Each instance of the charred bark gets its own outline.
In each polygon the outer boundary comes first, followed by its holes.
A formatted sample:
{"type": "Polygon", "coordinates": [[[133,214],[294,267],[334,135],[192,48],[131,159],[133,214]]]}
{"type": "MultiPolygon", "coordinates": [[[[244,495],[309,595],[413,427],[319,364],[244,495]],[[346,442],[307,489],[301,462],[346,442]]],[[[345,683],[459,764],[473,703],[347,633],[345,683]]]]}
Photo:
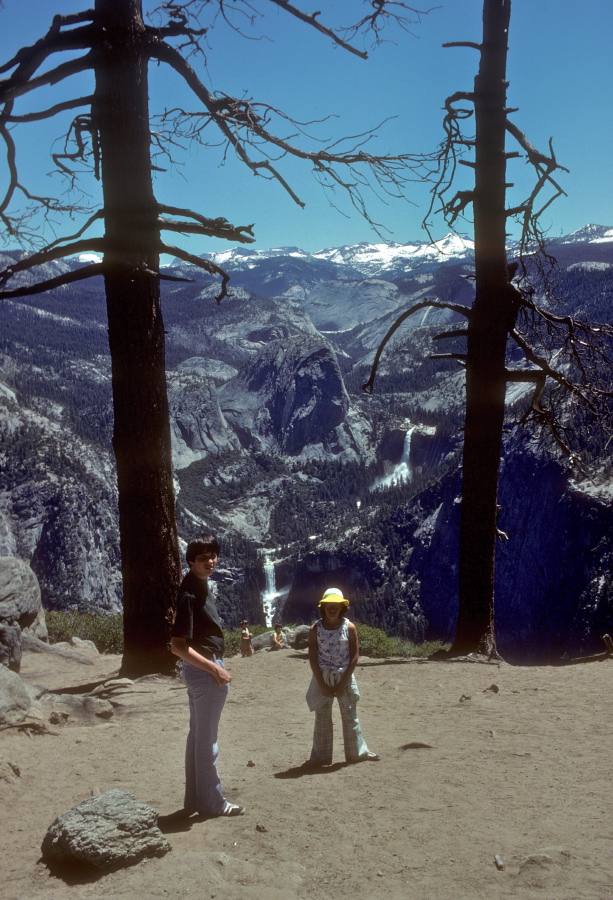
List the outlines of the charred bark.
{"type": "Polygon", "coordinates": [[[464,442],[462,504],[460,534],[459,613],[455,638],[450,652],[454,655],[476,652],[491,656],[496,654],[494,626],[494,566],[496,531],[498,475],[502,438],[506,381],[505,358],[507,338],[517,315],[517,294],[510,284],[506,257],[505,154],[506,110],[506,66],[510,0],[484,0],[483,38],[479,71],[475,79],[474,98],[476,128],[475,189],[474,194],[476,294],[468,324],[466,368],[466,408],[464,442]]]}
{"type": "Polygon", "coordinates": [[[164,330],[160,301],[158,212],[152,186],[148,102],[147,56],[143,51],[145,36],[140,0],[96,0],[95,10],[105,38],[94,50],[96,83],[92,115],[100,146],[105,222],[105,278],[114,411],[113,443],[117,466],[124,609],[124,654],[121,674],[133,676],[173,669],[174,660],[168,648],[171,615],[181,571],[177,533],[165,367],[164,330]]]}

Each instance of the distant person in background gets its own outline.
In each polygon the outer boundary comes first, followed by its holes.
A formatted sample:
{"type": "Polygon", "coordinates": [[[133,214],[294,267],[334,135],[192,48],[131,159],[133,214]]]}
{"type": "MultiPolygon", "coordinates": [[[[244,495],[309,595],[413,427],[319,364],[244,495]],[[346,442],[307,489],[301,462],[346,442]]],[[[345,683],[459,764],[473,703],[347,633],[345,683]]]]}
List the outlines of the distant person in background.
{"type": "Polygon", "coordinates": [[[272,640],[270,650],[273,651],[283,649],[290,649],[289,645],[285,639],[282,629],[281,623],[275,623],[274,626],[275,631],[272,636],[272,640]]]}
{"type": "Polygon", "coordinates": [[[252,636],[249,631],[247,619],[241,622],[241,657],[247,657],[252,656],[254,653],[252,642],[252,636]]]}
{"type": "Polygon", "coordinates": [[[228,694],[231,677],[224,667],[224,637],[215,602],[208,588],[208,580],[216,568],[220,545],[212,535],[204,534],[197,537],[187,546],[186,557],[190,570],[179,587],[175,620],[171,632],[171,651],[183,660],[182,669],[189,700],[190,718],[185,757],[186,778],[184,808],[179,812],[187,816],[196,813],[206,816],[236,816],[244,814],[244,808],[227,800],[223,795],[216,764],[218,753],[218,727],[222,711],[228,694]]]}
{"type": "Polygon", "coordinates": [[[305,766],[314,768],[332,764],[333,754],[333,737],[332,714],[333,699],[337,698],[341,713],[345,758],[348,763],[356,763],[364,761],[378,761],[381,757],[369,750],[362,735],[357,715],[357,704],[360,694],[353,674],[359,658],[359,648],[356,626],[345,617],[349,602],[337,588],[326,590],[319,604],[322,616],[311,627],[309,634],[309,660],[312,672],[312,678],[306,696],[309,709],[316,714],[311,755],[305,766]]]}

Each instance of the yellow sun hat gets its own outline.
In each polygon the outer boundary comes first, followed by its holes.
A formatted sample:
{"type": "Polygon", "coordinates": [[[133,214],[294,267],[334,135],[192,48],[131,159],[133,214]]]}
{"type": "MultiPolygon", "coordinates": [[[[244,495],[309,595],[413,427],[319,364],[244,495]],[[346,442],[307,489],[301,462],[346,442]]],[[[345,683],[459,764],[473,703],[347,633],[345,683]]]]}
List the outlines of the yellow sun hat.
{"type": "Polygon", "coordinates": [[[344,597],[342,591],[336,588],[330,588],[325,591],[321,600],[318,605],[320,608],[323,603],[331,603],[340,604],[348,607],[349,603],[348,599],[344,597]]]}

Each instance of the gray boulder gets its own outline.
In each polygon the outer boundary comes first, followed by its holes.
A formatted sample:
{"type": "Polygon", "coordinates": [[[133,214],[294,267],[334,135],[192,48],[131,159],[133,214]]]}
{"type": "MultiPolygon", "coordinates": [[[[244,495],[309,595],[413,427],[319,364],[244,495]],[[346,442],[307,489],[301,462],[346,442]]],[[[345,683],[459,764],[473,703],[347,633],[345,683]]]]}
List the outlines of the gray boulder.
{"type": "Polygon", "coordinates": [[[23,633],[36,638],[44,642],[48,642],[49,638],[44,609],[42,604],[37,614],[37,615],[32,624],[27,626],[22,629],[23,633]]]}
{"type": "Polygon", "coordinates": [[[31,707],[31,699],[19,675],[0,664],[0,725],[17,725],[25,720],[31,707]]]}
{"type": "Polygon", "coordinates": [[[270,648],[272,641],[272,635],[275,633],[272,630],[259,635],[252,638],[252,644],[254,651],[257,651],[270,648]]]}
{"type": "Polygon", "coordinates": [[[47,692],[40,697],[37,705],[33,703],[30,715],[33,716],[35,706],[37,712],[40,707],[41,718],[53,724],[62,724],[93,725],[97,724],[102,720],[107,720],[113,717],[114,713],[112,704],[106,699],[84,695],[68,694],[58,694],[47,692]]]}
{"type": "Polygon", "coordinates": [[[28,721],[48,722],[54,725],[69,725],[89,726],[98,724],[113,717],[114,713],[113,705],[105,696],[89,694],[72,694],[68,693],[58,694],[51,692],[45,687],[24,682],[23,685],[30,699],[31,704],[27,717],[28,721]]]}
{"type": "Polygon", "coordinates": [[[20,670],[22,650],[22,633],[26,631],[38,639],[46,640],[48,636],[43,609],[41,603],[41,594],[37,578],[28,564],[24,561],[15,557],[0,557],[0,664],[16,672],[20,670]]]}
{"type": "Polygon", "coordinates": [[[308,646],[308,642],[310,626],[306,625],[300,625],[293,629],[285,629],[286,640],[293,649],[306,649],[308,646]]]}
{"type": "Polygon", "coordinates": [[[92,654],[98,657],[99,653],[97,646],[93,641],[86,639],[82,639],[76,636],[72,636],[70,643],[72,646],[83,652],[92,654]]]}
{"type": "Polygon", "coordinates": [[[20,668],[22,652],[21,639],[21,631],[19,627],[15,625],[10,625],[0,624],[0,664],[7,667],[13,671],[19,672],[20,668]]]}
{"type": "MultiPolygon", "coordinates": [[[[308,635],[310,630],[308,625],[299,625],[295,629],[285,628],[282,629],[285,641],[289,644],[292,649],[303,649],[308,647],[308,635]]],[[[255,651],[267,649],[271,648],[274,631],[271,630],[257,636],[252,639],[252,644],[255,651]]]]}
{"type": "Polygon", "coordinates": [[[41,608],[41,593],[36,575],[25,561],[14,557],[0,557],[0,623],[10,625],[18,625],[22,630],[33,625],[39,616],[41,608]]]}
{"type": "Polygon", "coordinates": [[[61,642],[57,644],[49,644],[25,632],[21,636],[21,641],[22,649],[28,651],[45,653],[73,660],[81,663],[85,665],[93,665],[92,654],[87,655],[75,649],[71,649],[71,645],[67,642],[61,642]]]}
{"type": "Polygon", "coordinates": [[[103,869],[119,865],[131,865],[147,857],[160,857],[170,850],[170,845],[157,825],[158,813],[152,808],[136,801],[133,795],[119,789],[114,789],[84,801],[61,815],[51,824],[41,846],[42,856],[45,862],[50,865],[81,864],[103,869]]]}

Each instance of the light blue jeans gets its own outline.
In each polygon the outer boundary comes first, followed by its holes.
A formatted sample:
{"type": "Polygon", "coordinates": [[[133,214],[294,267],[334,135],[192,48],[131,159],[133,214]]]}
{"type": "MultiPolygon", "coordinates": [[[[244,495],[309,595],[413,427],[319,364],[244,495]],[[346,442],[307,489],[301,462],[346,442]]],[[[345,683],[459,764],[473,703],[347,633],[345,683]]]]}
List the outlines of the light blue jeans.
{"type": "MultiPolygon", "coordinates": [[[[212,675],[183,660],[182,668],[189,698],[190,724],[186,747],[185,760],[186,781],[184,806],[188,809],[196,810],[201,815],[218,815],[226,804],[216,766],[218,754],[218,728],[221,715],[229,690],[229,684],[219,686],[212,675]]],[[[223,659],[217,656],[214,660],[216,664],[223,667],[223,659]]]]}

